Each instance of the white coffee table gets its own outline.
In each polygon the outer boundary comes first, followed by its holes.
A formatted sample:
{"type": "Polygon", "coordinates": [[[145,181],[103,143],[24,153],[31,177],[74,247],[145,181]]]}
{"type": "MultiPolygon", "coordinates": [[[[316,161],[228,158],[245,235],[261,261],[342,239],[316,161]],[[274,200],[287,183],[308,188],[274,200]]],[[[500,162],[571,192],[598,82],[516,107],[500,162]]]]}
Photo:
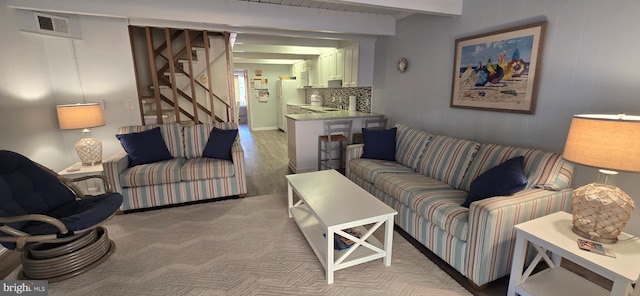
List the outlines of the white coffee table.
{"type": "Polygon", "coordinates": [[[288,183],[288,195],[289,217],[294,219],[325,269],[328,284],[333,283],[333,275],[334,271],[377,259],[382,258],[385,266],[390,266],[391,262],[394,216],[397,212],[355,184],[335,170],[320,171],[286,176],[288,183]],[[356,242],[350,248],[339,251],[334,249],[334,233],[356,242]],[[385,223],[384,238],[384,244],[380,243],[372,234],[385,223]],[[354,237],[343,231],[348,228],[357,228],[361,234],[360,238],[354,237]],[[294,192],[300,199],[294,205],[294,192]]]}

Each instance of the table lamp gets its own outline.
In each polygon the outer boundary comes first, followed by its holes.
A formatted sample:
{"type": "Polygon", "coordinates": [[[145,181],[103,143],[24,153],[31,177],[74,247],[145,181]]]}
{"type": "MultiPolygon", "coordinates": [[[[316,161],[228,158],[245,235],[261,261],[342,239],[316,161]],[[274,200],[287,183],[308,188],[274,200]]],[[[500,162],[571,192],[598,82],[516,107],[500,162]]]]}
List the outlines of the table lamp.
{"type": "Polygon", "coordinates": [[[584,114],[573,117],[564,149],[563,156],[566,160],[576,163],[599,168],[600,175],[598,182],[585,185],[574,190],[572,203],[573,225],[573,231],[581,236],[594,241],[605,243],[616,243],[618,236],[630,218],[635,207],[632,199],[619,188],[610,183],[612,176],[617,174],[617,170],[633,172],[640,172],[640,116],[618,115],[584,114]]]}
{"type": "Polygon", "coordinates": [[[90,137],[90,132],[89,128],[105,125],[102,109],[99,103],[85,103],[81,104],[57,105],[57,112],[60,129],[66,130],[69,129],[83,129],[83,138],[76,143],[75,148],[83,165],[93,165],[102,163],[102,143],[97,139],[90,137]]]}

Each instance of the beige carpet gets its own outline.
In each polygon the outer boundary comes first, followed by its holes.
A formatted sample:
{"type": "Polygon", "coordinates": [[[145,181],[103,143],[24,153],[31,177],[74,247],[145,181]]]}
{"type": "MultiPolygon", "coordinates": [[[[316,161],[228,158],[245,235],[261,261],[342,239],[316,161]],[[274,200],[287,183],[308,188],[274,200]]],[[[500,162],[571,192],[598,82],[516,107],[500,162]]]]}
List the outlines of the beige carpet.
{"type": "Polygon", "coordinates": [[[380,259],[338,271],[334,275],[334,284],[327,285],[324,270],[293,220],[288,219],[286,194],[267,195],[215,202],[115,216],[105,225],[116,244],[116,252],[103,264],[84,274],[62,282],[50,284],[49,295],[383,295],[472,295],[398,234],[394,234],[392,265],[386,268],[380,259]]]}

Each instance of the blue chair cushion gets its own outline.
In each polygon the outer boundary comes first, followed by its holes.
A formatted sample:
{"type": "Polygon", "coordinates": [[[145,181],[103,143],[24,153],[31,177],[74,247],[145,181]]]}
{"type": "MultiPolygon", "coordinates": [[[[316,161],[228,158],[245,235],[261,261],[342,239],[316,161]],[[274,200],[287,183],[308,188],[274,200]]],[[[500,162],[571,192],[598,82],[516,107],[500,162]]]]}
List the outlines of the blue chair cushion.
{"type": "Polygon", "coordinates": [[[524,156],[518,156],[510,159],[501,164],[494,167],[484,172],[472,181],[467,197],[462,206],[468,208],[472,202],[495,196],[508,196],[523,190],[527,185],[527,178],[524,172],[523,166],[524,156]]]}
{"type": "Polygon", "coordinates": [[[360,158],[396,161],[395,160],[396,148],[396,134],[397,128],[396,127],[386,130],[372,130],[364,128],[362,129],[364,146],[363,149],[363,154],[360,158]]]}
{"type": "Polygon", "coordinates": [[[117,134],[116,138],[120,141],[122,146],[128,155],[129,161],[129,167],[131,167],[142,164],[152,163],[160,161],[172,159],[173,158],[166,145],[159,127],[158,127],[145,131],[136,133],[122,134],[117,134]]]}
{"type": "Polygon", "coordinates": [[[225,130],[215,127],[211,130],[209,138],[202,153],[203,157],[219,159],[232,161],[232,151],[231,153],[232,146],[235,141],[238,134],[238,130],[236,129],[225,130]]]}
{"type": "MultiPolygon", "coordinates": [[[[103,194],[84,198],[64,204],[45,214],[58,219],[71,231],[78,231],[93,227],[104,221],[116,212],[122,203],[123,199],[119,193],[107,193],[103,194]]],[[[35,235],[55,233],[59,232],[57,228],[47,223],[33,222],[20,230],[35,235]]]]}

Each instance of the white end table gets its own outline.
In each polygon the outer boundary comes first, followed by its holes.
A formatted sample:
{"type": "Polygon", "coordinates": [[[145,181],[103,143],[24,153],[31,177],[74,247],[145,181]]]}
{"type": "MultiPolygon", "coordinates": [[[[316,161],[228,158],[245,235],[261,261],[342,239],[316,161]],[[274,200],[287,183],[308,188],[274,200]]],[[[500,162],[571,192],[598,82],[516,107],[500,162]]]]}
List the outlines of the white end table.
{"type": "Polygon", "coordinates": [[[579,248],[577,242],[580,237],[572,231],[572,215],[565,212],[558,212],[516,225],[516,242],[508,291],[507,295],[622,295],[626,296],[635,293],[631,285],[640,278],[640,239],[625,233],[620,234],[618,243],[604,245],[614,250],[616,258],[589,252],[579,248]],[[585,268],[603,276],[613,281],[612,292],[607,290],[559,266],[563,257],[585,268]],[[533,261],[523,273],[528,242],[532,244],[537,253],[533,261]],[[544,260],[550,267],[533,275],[531,273],[540,260],[544,260]]]}
{"type": "MultiPolygon", "coordinates": [[[[58,172],[58,174],[67,178],[71,178],[71,179],[85,176],[96,175],[103,175],[103,165],[99,164],[90,166],[83,166],[80,161],[74,164],[58,172]]],[[[96,179],[81,181],[75,183],[84,193],[93,195],[103,193],[105,192],[104,183],[103,185],[102,180],[96,179]]]]}

